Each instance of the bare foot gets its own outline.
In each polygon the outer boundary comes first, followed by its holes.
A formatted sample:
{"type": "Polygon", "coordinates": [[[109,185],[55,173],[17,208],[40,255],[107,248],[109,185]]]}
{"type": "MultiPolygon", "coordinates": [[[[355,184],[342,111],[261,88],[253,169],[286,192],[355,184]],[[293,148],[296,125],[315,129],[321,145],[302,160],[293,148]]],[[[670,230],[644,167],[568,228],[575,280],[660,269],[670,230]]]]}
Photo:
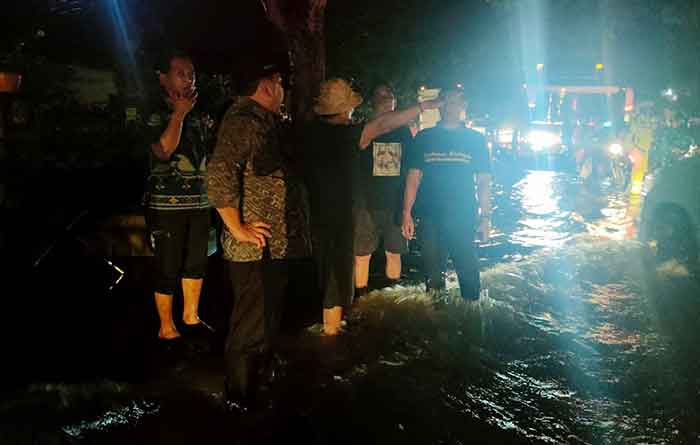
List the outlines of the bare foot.
{"type": "Polygon", "coordinates": [[[171,340],[180,337],[180,333],[173,327],[169,329],[166,329],[160,328],[158,338],[164,340],[171,340]]]}

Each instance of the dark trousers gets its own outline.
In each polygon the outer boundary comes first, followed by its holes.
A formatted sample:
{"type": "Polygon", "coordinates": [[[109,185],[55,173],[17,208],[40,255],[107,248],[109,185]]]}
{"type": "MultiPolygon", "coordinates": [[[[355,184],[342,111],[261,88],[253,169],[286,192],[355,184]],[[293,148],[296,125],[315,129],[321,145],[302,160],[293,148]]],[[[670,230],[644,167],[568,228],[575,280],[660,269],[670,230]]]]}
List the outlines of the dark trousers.
{"type": "Polygon", "coordinates": [[[480,292],[480,284],[479,265],[474,244],[475,225],[473,220],[465,218],[459,219],[451,216],[443,217],[428,217],[421,220],[420,233],[427,289],[441,289],[445,287],[445,273],[447,266],[448,255],[453,261],[457,274],[462,297],[466,299],[478,299],[480,292]]]}
{"type": "Polygon", "coordinates": [[[199,279],[204,277],[208,258],[207,254],[210,222],[210,209],[200,210],[175,210],[169,211],[149,210],[147,215],[150,231],[155,243],[155,291],[163,294],[172,295],[175,291],[179,284],[179,278],[199,279]]]}
{"type": "Polygon", "coordinates": [[[270,354],[279,334],[284,298],[288,281],[288,264],[286,260],[274,260],[266,258],[252,262],[229,262],[230,277],[235,295],[235,301],[229,324],[229,330],[225,347],[226,377],[226,389],[229,397],[245,403],[251,403],[263,375],[267,369],[271,358],[270,354]]]}
{"type": "Polygon", "coordinates": [[[322,226],[316,226],[313,232],[314,238],[314,257],[316,264],[318,276],[318,284],[323,296],[323,309],[329,309],[337,306],[346,307],[352,304],[354,293],[354,266],[353,233],[352,225],[344,224],[329,224],[322,226]]]}

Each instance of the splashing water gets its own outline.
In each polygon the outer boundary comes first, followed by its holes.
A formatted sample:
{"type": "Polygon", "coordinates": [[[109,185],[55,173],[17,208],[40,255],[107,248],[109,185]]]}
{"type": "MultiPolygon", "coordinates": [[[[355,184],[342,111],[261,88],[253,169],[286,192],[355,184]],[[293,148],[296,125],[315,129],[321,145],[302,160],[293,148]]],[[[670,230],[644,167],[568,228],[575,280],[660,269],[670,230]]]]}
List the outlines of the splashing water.
{"type": "MultiPolygon", "coordinates": [[[[700,316],[700,289],[691,272],[677,264],[665,264],[657,270],[648,266],[646,248],[629,237],[636,212],[623,195],[611,194],[598,201],[599,218],[580,218],[575,198],[577,179],[553,172],[531,172],[511,185],[496,185],[494,223],[496,232],[492,241],[480,247],[483,285],[489,293],[476,304],[454,299],[444,309],[436,310],[422,285],[397,286],[372,292],[358,303],[348,319],[346,332],[334,341],[307,332],[284,351],[277,412],[303,417],[308,443],[331,443],[340,430],[346,443],[463,444],[479,437],[481,443],[667,444],[700,442],[700,389],[696,324],[700,316]]],[[[111,430],[129,427],[133,436],[153,437],[152,430],[163,431],[165,425],[185,425],[191,402],[175,402],[175,409],[159,409],[160,405],[132,400],[117,406],[111,406],[83,420],[63,423],[63,432],[74,438],[97,434],[108,444],[111,430]],[[140,419],[149,417],[148,427],[140,424],[140,419]]],[[[230,422],[208,414],[200,402],[200,422],[211,422],[196,428],[214,435],[230,422]]],[[[458,293],[454,272],[448,279],[450,292],[458,293]]],[[[263,430],[275,430],[271,421],[263,430]]]]}

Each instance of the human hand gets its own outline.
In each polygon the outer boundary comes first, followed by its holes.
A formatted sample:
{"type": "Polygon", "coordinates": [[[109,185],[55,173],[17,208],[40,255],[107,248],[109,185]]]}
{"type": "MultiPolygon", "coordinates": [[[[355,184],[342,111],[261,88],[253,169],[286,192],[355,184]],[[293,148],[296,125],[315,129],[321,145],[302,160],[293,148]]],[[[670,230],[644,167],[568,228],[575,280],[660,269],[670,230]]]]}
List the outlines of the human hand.
{"type": "Polygon", "coordinates": [[[194,107],[196,103],[198,96],[196,89],[193,86],[190,90],[184,93],[179,93],[172,91],[169,92],[169,98],[172,104],[174,112],[183,116],[189,113],[194,107]]]}
{"type": "Polygon", "coordinates": [[[258,248],[264,248],[267,242],[267,238],[271,238],[271,234],[270,230],[271,226],[262,222],[255,222],[243,224],[236,228],[231,230],[233,236],[238,242],[255,244],[258,248]]]}
{"type": "Polygon", "coordinates": [[[402,220],[401,230],[403,237],[407,240],[412,240],[415,235],[415,224],[411,215],[409,214],[404,214],[402,220]]]}

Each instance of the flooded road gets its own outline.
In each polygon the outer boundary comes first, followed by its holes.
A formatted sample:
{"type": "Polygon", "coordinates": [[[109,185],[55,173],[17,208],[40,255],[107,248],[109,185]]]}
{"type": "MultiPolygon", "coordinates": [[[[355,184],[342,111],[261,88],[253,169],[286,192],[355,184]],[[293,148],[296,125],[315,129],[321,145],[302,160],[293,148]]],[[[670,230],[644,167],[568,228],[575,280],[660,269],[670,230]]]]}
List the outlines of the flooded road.
{"type": "MultiPolygon", "coordinates": [[[[111,379],[34,383],[0,404],[0,418],[5,419],[0,434],[21,439],[36,437],[48,443],[279,443],[301,440],[310,444],[393,443],[432,444],[498,443],[655,444],[700,443],[700,374],[697,323],[700,318],[700,287],[692,272],[675,263],[652,267],[647,249],[632,239],[638,204],[623,195],[611,193],[594,202],[582,198],[576,179],[561,173],[534,171],[496,185],[493,240],[481,247],[483,285],[490,295],[475,306],[457,300],[443,310],[432,310],[421,284],[374,291],[358,304],[348,321],[347,331],[337,340],[318,336],[316,326],[288,339],[277,359],[280,371],[269,397],[273,406],[256,417],[242,419],[227,411],[221,401],[222,365],[217,355],[176,363],[146,380],[122,382],[111,379]]],[[[123,360],[140,360],[139,356],[124,355],[123,360]]],[[[447,287],[457,286],[453,273],[447,287]]]]}

